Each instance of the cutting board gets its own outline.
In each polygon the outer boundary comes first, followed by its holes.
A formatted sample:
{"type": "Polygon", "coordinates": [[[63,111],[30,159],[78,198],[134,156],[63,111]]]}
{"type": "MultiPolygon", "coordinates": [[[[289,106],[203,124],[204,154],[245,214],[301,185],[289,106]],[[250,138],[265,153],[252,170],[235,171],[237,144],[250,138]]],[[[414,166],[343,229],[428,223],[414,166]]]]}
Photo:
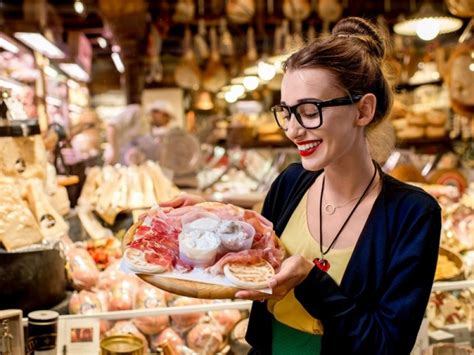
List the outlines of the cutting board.
{"type": "Polygon", "coordinates": [[[190,297],[204,299],[234,299],[235,293],[239,290],[238,288],[216,285],[214,285],[207,283],[163,277],[158,274],[138,274],[137,276],[148,283],[156,287],[174,294],[190,297]]]}

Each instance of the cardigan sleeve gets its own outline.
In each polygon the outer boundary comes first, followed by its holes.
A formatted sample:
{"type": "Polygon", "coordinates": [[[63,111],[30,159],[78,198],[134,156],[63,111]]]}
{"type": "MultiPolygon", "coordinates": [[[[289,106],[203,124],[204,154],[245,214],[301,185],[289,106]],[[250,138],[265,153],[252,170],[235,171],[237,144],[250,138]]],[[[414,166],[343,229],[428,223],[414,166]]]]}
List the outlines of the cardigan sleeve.
{"type": "Polygon", "coordinates": [[[359,303],[353,295],[346,294],[329,275],[314,267],[306,279],[295,288],[295,297],[313,317],[321,320],[326,333],[333,334],[334,339],[329,339],[333,353],[333,346],[340,347],[341,353],[391,355],[409,354],[414,344],[427,304],[432,286],[438,255],[441,221],[440,208],[436,207],[419,215],[402,228],[392,249],[385,279],[380,289],[376,290],[372,302],[359,303]]]}

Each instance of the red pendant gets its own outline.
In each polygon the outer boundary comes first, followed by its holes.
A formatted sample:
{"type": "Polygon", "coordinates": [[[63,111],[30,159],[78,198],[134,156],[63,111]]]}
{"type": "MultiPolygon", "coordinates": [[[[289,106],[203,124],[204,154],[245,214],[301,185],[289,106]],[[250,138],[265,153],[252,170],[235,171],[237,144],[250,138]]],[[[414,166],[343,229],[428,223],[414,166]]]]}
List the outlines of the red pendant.
{"type": "Polygon", "coordinates": [[[330,266],[330,265],[329,261],[323,258],[315,258],[314,260],[313,258],[313,263],[321,270],[324,272],[326,272],[329,270],[330,266]]]}

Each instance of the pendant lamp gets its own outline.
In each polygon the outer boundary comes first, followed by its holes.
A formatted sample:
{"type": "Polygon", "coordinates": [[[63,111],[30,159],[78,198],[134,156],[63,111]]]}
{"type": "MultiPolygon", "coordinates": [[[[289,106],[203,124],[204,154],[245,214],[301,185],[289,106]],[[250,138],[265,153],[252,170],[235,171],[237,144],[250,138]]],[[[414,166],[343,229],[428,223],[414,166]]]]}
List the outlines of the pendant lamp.
{"type": "Polygon", "coordinates": [[[431,3],[425,0],[418,11],[405,20],[395,25],[393,29],[395,33],[402,35],[413,36],[417,35],[420,38],[426,41],[432,40],[440,34],[454,32],[461,28],[463,23],[460,19],[444,14],[436,10],[431,3]]]}

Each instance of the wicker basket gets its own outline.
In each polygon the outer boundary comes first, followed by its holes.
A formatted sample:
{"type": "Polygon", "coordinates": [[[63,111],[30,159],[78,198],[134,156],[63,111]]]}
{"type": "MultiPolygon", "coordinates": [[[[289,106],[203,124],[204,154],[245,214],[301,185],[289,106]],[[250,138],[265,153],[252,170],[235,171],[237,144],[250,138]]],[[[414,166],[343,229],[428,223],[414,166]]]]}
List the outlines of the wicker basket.
{"type": "Polygon", "coordinates": [[[447,278],[440,278],[434,280],[436,281],[451,281],[464,280],[465,278],[464,263],[461,255],[449,249],[444,247],[440,247],[439,250],[439,255],[443,255],[445,256],[456,265],[458,271],[454,276],[447,278]]]}

